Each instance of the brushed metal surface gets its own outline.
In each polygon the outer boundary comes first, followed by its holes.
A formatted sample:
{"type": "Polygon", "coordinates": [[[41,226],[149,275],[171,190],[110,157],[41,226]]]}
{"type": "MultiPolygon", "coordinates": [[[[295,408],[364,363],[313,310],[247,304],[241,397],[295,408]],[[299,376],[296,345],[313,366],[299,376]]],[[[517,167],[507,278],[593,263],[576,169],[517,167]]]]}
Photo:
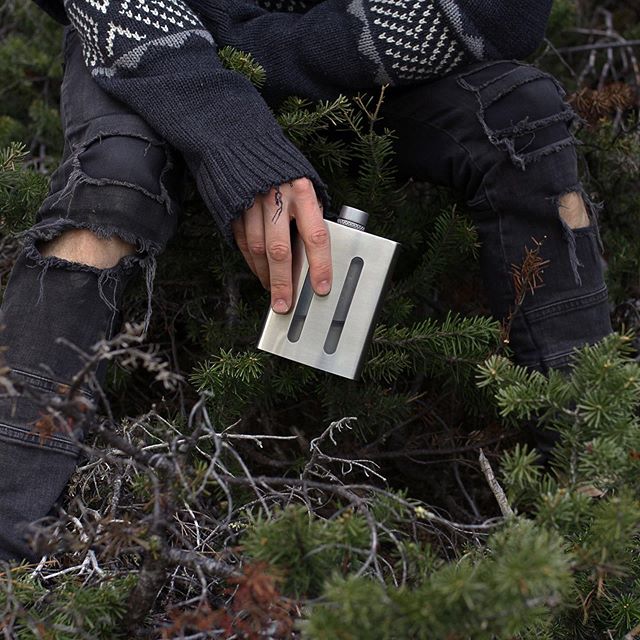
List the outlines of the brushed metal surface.
{"type": "Polygon", "coordinates": [[[313,295],[302,331],[297,342],[291,342],[287,335],[308,269],[308,264],[302,242],[298,237],[294,244],[294,265],[293,272],[294,296],[291,311],[284,316],[269,310],[258,344],[259,349],[350,379],[356,379],[360,373],[382,300],[400,245],[396,242],[331,222],[326,221],[330,233],[333,268],[333,284],[331,292],[325,297],[313,295]],[[354,257],[360,257],[364,264],[336,351],[332,355],[324,352],[324,346],[349,266],[354,257]]]}

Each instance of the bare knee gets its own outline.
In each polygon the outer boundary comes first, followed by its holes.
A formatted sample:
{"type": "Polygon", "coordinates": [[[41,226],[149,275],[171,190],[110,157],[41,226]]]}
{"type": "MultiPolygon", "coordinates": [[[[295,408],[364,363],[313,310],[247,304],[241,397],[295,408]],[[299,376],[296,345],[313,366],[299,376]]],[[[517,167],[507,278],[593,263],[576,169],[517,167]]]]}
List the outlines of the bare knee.
{"type": "Polygon", "coordinates": [[[560,215],[569,228],[574,229],[588,227],[591,222],[584,199],[576,192],[572,192],[561,197],[559,201],[559,209],[560,215]]]}
{"type": "Polygon", "coordinates": [[[135,254],[136,250],[135,246],[122,240],[116,236],[108,238],[103,238],[86,229],[71,229],[63,232],[60,236],[43,243],[39,247],[40,253],[44,256],[57,257],[72,262],[104,269],[113,267],[125,256],[135,254]]]}

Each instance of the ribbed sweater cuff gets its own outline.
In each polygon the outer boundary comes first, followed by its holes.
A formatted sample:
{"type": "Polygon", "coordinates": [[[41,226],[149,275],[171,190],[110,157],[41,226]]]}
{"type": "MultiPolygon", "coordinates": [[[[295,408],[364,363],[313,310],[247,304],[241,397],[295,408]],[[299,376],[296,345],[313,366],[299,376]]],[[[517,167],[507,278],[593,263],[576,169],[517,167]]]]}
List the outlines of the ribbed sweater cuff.
{"type": "Polygon", "coordinates": [[[255,137],[233,141],[203,153],[200,166],[195,172],[197,186],[208,208],[213,214],[217,224],[227,242],[233,244],[231,222],[252,205],[257,195],[268,192],[272,187],[290,182],[301,177],[309,178],[313,183],[318,197],[327,211],[329,203],[326,186],[313,167],[299,150],[280,131],[266,131],[255,137]]]}

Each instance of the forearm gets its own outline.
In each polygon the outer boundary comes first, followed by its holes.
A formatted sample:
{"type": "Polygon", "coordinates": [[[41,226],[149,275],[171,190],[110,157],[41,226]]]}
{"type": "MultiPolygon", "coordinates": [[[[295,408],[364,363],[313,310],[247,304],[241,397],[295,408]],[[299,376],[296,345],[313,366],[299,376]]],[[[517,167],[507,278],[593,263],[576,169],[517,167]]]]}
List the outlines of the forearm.
{"type": "Polygon", "coordinates": [[[314,6],[303,12],[269,12],[246,0],[186,0],[202,18],[220,45],[230,45],[250,53],[266,70],[267,84],[264,93],[268,100],[276,102],[287,95],[294,94],[313,99],[330,98],[340,93],[352,93],[387,84],[394,85],[413,84],[445,75],[459,67],[483,59],[522,57],[536,47],[543,35],[551,0],[496,0],[487,10],[486,3],[475,0],[418,0],[412,3],[394,3],[377,0],[327,0],[308,2],[314,6]]]}
{"type": "Polygon", "coordinates": [[[152,127],[183,155],[195,178],[202,197],[226,236],[230,237],[230,222],[251,205],[256,194],[268,191],[271,187],[303,176],[311,178],[323,197],[322,184],[313,168],[293,145],[285,138],[264,101],[249,82],[237,73],[224,69],[217,57],[215,43],[196,15],[180,0],[131,0],[114,8],[114,3],[102,5],[88,0],[66,0],[65,8],[70,19],[82,38],[85,60],[96,82],[106,91],[138,112],[152,127]]]}

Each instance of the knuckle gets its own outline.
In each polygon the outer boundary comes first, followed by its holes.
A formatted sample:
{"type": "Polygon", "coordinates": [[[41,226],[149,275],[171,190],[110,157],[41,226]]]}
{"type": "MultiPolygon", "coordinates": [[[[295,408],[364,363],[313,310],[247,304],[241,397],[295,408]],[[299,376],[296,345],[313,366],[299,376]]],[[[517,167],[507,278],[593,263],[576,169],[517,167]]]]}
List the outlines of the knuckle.
{"type": "Polygon", "coordinates": [[[303,195],[315,193],[314,189],[313,184],[310,179],[306,178],[300,178],[292,182],[292,188],[296,194],[303,195]]]}
{"type": "Polygon", "coordinates": [[[274,242],[269,245],[268,254],[269,258],[275,262],[284,262],[288,260],[291,256],[291,252],[290,248],[286,243],[280,242],[274,242]]]}
{"type": "Polygon", "coordinates": [[[261,242],[254,241],[247,244],[250,254],[256,256],[261,256],[265,255],[265,244],[261,242]]]}
{"type": "Polygon", "coordinates": [[[313,269],[313,276],[319,280],[331,279],[332,273],[331,263],[322,263],[319,265],[315,265],[313,269]]]}
{"type": "Polygon", "coordinates": [[[273,276],[270,283],[271,285],[271,291],[274,298],[287,298],[290,288],[288,283],[283,280],[278,278],[274,279],[273,280],[273,276]]]}
{"type": "Polygon", "coordinates": [[[321,226],[311,230],[308,236],[308,240],[311,245],[317,247],[323,247],[327,244],[329,240],[329,236],[328,231],[325,226],[321,226]]]}

